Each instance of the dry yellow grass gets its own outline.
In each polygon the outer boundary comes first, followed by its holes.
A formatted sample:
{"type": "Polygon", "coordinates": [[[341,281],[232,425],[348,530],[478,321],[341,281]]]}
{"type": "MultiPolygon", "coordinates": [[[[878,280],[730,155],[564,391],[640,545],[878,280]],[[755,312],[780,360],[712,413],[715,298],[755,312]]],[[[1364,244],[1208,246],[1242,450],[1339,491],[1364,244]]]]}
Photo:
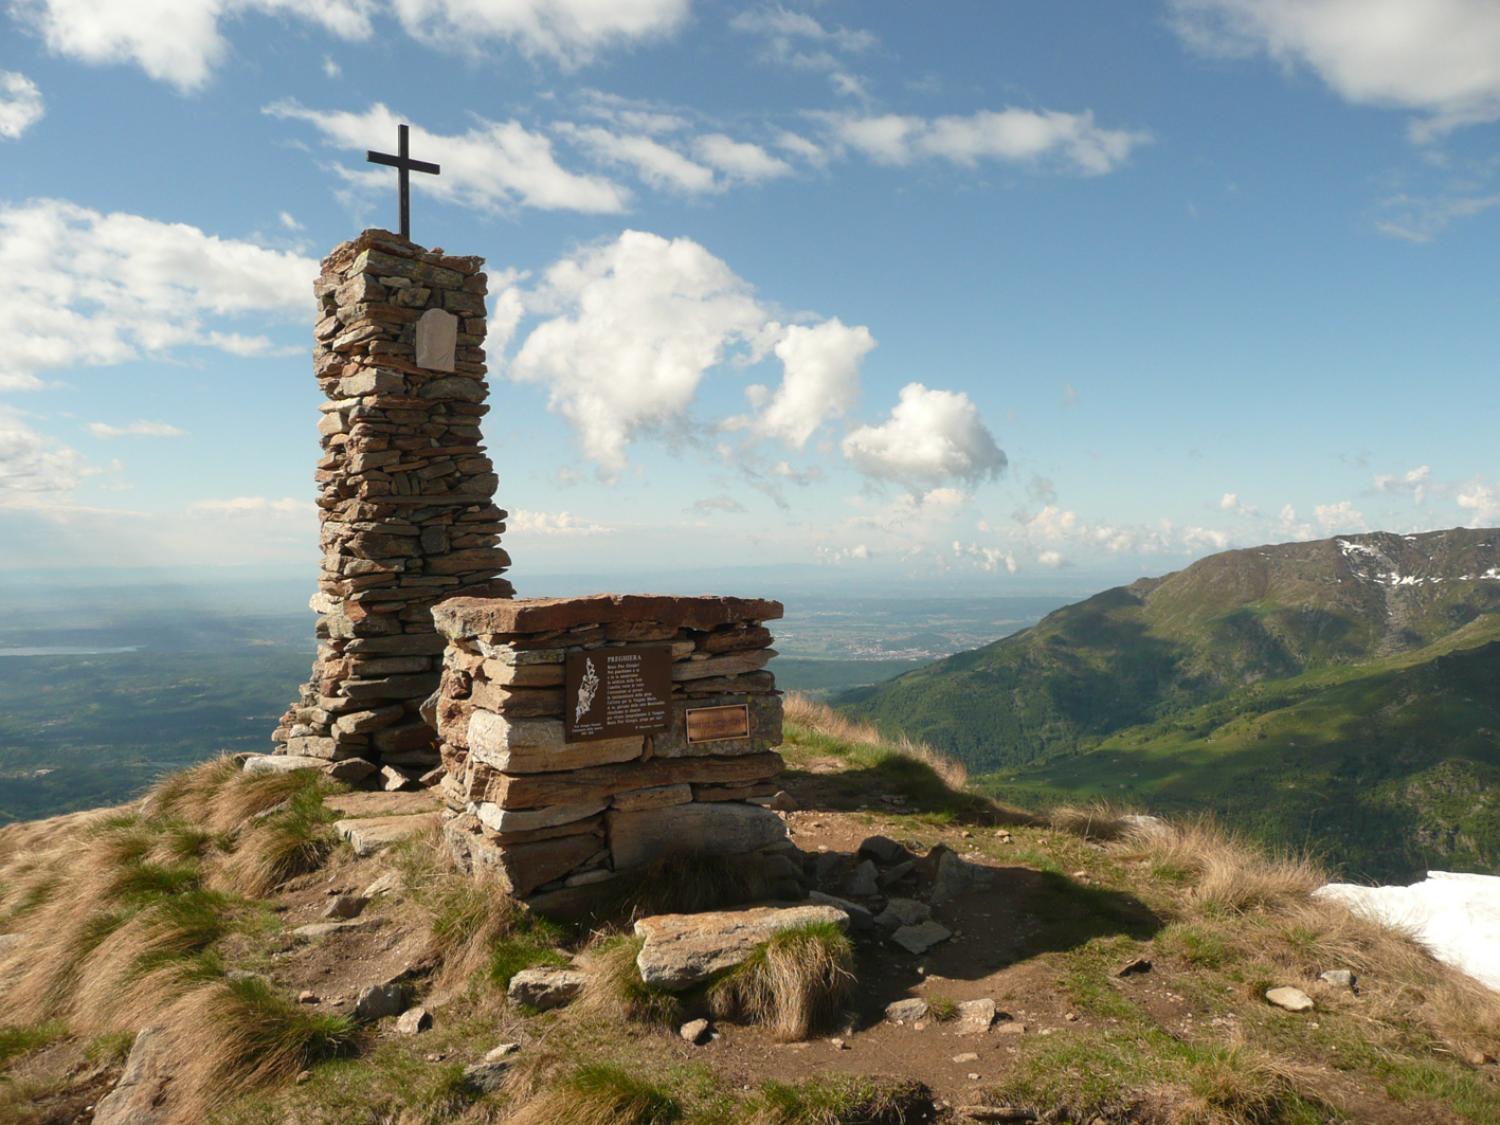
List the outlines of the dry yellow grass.
{"type": "Polygon", "coordinates": [[[711,988],[708,996],[716,1018],[739,1018],[767,1026],[776,1039],[785,1042],[805,1040],[815,1028],[830,1024],[838,1015],[855,984],[852,945],[837,925],[817,923],[776,934],[711,988]]]}
{"type": "Polygon", "coordinates": [[[1047,816],[1050,828],[1091,840],[1106,841],[1118,840],[1130,832],[1133,822],[1128,819],[1130,813],[1101,802],[1081,807],[1063,805],[1052,809],[1047,816]]]}
{"type": "Polygon", "coordinates": [[[785,721],[813,732],[845,742],[879,748],[917,760],[930,767],[952,790],[963,790],[968,785],[968,775],[964,764],[942,754],[927,744],[914,741],[904,735],[892,738],[885,735],[872,725],[856,721],[825,705],[794,692],[784,696],[785,721]]]}
{"type": "Polygon", "coordinates": [[[535,1096],[508,1118],[508,1125],[667,1125],[682,1118],[682,1108],[670,1092],[616,1066],[595,1063],[583,1066],[535,1096]]]}

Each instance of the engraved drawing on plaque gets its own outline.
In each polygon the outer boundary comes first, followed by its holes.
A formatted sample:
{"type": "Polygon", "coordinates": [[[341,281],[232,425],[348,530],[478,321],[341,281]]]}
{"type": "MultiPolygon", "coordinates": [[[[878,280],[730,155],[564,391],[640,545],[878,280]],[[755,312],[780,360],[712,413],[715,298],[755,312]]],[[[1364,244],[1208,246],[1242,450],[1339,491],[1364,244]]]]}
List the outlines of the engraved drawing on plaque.
{"type": "Polygon", "coordinates": [[[668,730],[670,723],[672,682],[671,671],[671,649],[663,646],[605,647],[567,653],[564,668],[564,698],[570,702],[564,709],[564,737],[568,743],[620,737],[668,730]]]}

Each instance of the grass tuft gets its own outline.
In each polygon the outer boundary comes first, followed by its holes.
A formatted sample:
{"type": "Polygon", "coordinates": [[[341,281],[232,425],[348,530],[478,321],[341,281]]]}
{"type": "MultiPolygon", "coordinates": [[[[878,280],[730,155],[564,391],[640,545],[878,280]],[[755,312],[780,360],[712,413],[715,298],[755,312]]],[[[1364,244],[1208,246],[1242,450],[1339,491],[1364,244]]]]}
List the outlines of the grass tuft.
{"type": "Polygon", "coordinates": [[[591,1063],[579,1067],[559,1082],[537,1095],[508,1120],[511,1125],[671,1125],[684,1117],[683,1106],[672,1093],[660,1086],[614,1065],[591,1063]]]}
{"type": "Polygon", "coordinates": [[[625,935],[617,935],[600,941],[584,952],[583,961],[587,968],[587,981],[578,1008],[580,1012],[606,1016],[614,1015],[633,1022],[670,1027],[680,1021],[683,1005],[676,994],[647,984],[641,979],[636,960],[645,940],[625,935]]]}
{"type": "Polygon", "coordinates": [[[746,1107],[749,1125],[904,1125],[909,1121],[922,1120],[931,1103],[930,1092],[919,1083],[900,1083],[845,1076],[826,1076],[798,1083],[767,1082],[761,1085],[750,1098],[746,1107]]]}
{"type": "Polygon", "coordinates": [[[782,1041],[798,1041],[837,1018],[855,983],[852,944],[835,923],[813,923],[781,931],[757,947],[749,958],[716,981],[709,990],[710,1007],[718,1018],[740,1018],[768,1026],[775,1037],[782,1041]]]}

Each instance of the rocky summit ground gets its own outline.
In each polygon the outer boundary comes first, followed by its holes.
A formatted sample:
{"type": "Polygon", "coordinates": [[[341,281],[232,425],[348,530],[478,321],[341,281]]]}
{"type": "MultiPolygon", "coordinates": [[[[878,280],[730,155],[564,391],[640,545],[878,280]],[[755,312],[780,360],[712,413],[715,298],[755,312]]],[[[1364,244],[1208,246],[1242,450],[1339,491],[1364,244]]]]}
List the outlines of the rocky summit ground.
{"type": "MultiPolygon", "coordinates": [[[[1311,896],[1324,877],[1313,864],[1256,853],[1208,825],[1174,825],[1097,810],[1036,817],[965,792],[960,771],[912,746],[898,747],[800,702],[789,708],[784,814],[814,893],[801,909],[830,908],[848,927],[803,924],[790,968],[758,934],[736,955],[765,976],[730,969],[677,993],[660,986],[687,958],[641,956],[634,916],[660,908],[667,890],[707,904],[713,893],[677,869],[608,924],[575,930],[539,921],[443,864],[426,795],[349,793],[307,774],[247,776],[224,761],[166,780],[141,804],[0,829],[0,1120],[23,1122],[635,1122],[837,1123],[922,1121],[1229,1122],[1487,1122],[1500,1120],[1500,998],[1433,960],[1409,941],[1311,896]],[[728,978],[738,980],[738,1003],[724,1003],[728,978]]],[[[686,924],[691,941],[723,944],[723,918],[709,914],[686,924]]]]}

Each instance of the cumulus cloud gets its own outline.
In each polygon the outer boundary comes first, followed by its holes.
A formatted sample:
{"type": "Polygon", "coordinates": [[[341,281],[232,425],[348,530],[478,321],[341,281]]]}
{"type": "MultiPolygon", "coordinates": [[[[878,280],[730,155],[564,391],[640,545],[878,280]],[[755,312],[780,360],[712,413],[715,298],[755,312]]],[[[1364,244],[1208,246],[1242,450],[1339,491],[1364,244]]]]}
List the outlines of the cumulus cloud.
{"type": "MultiPolygon", "coordinates": [[[[227,27],[248,14],[272,15],[313,25],[344,41],[361,41],[371,38],[374,17],[389,10],[408,36],[435,47],[471,54],[494,42],[508,42],[529,55],[548,57],[569,68],[586,64],[605,49],[629,46],[672,34],[685,22],[691,0],[333,0],[168,0],[152,4],[102,3],[95,0],[16,0],[11,9],[55,53],[90,63],[132,63],[152,77],[186,91],[202,87],[230,52],[227,27]]],[[[337,77],[338,65],[325,56],[324,73],[337,77]]]]}
{"type": "Polygon", "coordinates": [[[238,331],[245,318],[284,320],[305,316],[308,286],[319,270],[315,260],[237,240],[221,238],[185,224],[163,222],[124,213],[105,214],[59,200],[44,199],[0,207],[0,272],[10,279],[6,300],[0,303],[0,390],[41,387],[41,373],[73,367],[116,364],[186,346],[206,347],[238,355],[260,354],[273,348],[266,336],[238,331]]]}
{"type": "Polygon", "coordinates": [[[862,426],[849,433],[842,442],[843,455],[860,472],[869,477],[896,482],[915,491],[953,481],[974,485],[1001,475],[1008,461],[979,415],[978,409],[965,393],[933,389],[915,381],[904,386],[888,420],[880,424],[862,426]]]}
{"type": "MultiPolygon", "coordinates": [[[[596,213],[617,213],[629,206],[629,191],[605,177],[571,172],[558,163],[550,138],[513,120],[498,122],[481,119],[463,134],[443,135],[411,125],[411,145],[417,157],[441,164],[441,176],[414,176],[411,181],[416,188],[434,197],[486,210],[504,210],[517,206],[596,213]]],[[[311,123],[335,148],[360,151],[386,148],[393,142],[399,122],[410,121],[378,102],[362,113],[308,109],[291,99],[267,105],[263,112],[275,117],[311,123]]],[[[389,190],[389,173],[363,164],[357,169],[340,169],[346,180],[375,190],[389,190]]]]}
{"type": "Polygon", "coordinates": [[[374,0],[173,0],[152,4],[102,3],[86,0],[19,0],[11,7],[17,18],[41,37],[51,52],[89,63],[135,63],[151,77],[187,91],[202,87],[230,50],[221,25],[228,19],[250,13],[274,14],[315,24],[343,40],[362,40],[370,37],[374,0]]]}
{"type": "Polygon", "coordinates": [[[1478,476],[1459,488],[1456,498],[1457,504],[1471,514],[1468,526],[1475,527],[1492,526],[1500,522],[1500,484],[1491,483],[1478,476]]]}
{"type": "Polygon", "coordinates": [[[1235,492],[1227,492],[1222,495],[1218,505],[1220,510],[1248,518],[1259,516],[1259,508],[1244,501],[1235,492]]]}
{"type": "Polygon", "coordinates": [[[101,422],[90,422],[87,427],[90,433],[97,438],[106,439],[122,437],[181,437],[186,432],[168,423],[153,421],[141,420],[122,426],[117,426],[101,422]]]}
{"type": "Polygon", "coordinates": [[[1431,468],[1427,465],[1422,465],[1399,474],[1379,474],[1374,478],[1375,490],[1385,493],[1408,494],[1418,506],[1424,503],[1431,485],[1431,468]]]}
{"type": "Polygon", "coordinates": [[[1314,513],[1315,521],[1326,535],[1365,531],[1368,527],[1363,514],[1354,507],[1351,501],[1343,500],[1335,503],[1315,506],[1314,513]]]}
{"type": "Polygon", "coordinates": [[[1016,574],[1020,568],[1014,554],[997,546],[989,546],[972,543],[965,544],[956,539],[952,544],[952,552],[955,559],[969,561],[979,570],[989,573],[998,573],[1002,568],[1009,574],[1016,574]]]}
{"type": "Polygon", "coordinates": [[[27,494],[64,493],[72,489],[91,471],[86,460],[76,451],[39,433],[24,422],[15,411],[0,407],[0,507],[25,502],[27,494]]]}
{"type": "Polygon", "coordinates": [[[36,84],[24,75],[17,72],[0,70],[0,138],[17,140],[44,116],[44,103],[42,95],[36,84]]]}
{"type": "Polygon", "coordinates": [[[1500,6],[1487,0],[1172,0],[1177,31],[1190,46],[1205,52],[1235,55],[1263,54],[1285,65],[1307,67],[1349,103],[1409,109],[1421,115],[1411,129],[1416,140],[1429,139],[1462,125],[1500,120],[1500,6]]]}
{"type": "Polygon", "coordinates": [[[969,168],[985,160],[1037,165],[1052,164],[1086,175],[1105,174],[1124,164],[1134,149],[1150,140],[1149,133],[1096,126],[1091,110],[1075,114],[1048,110],[1036,111],[1011,107],[1000,111],[981,111],[965,116],[952,115],[935,118],[892,114],[878,115],[826,114],[821,117],[833,140],[883,165],[908,165],[920,159],[941,159],[969,168]]]}
{"type": "Polygon", "coordinates": [[[773,350],[784,366],[784,380],[774,392],[759,386],[748,389],[752,403],[762,408],[751,424],[759,433],[778,438],[800,450],[825,420],[842,416],[851,408],[858,394],[861,361],[877,342],[864,326],[848,327],[835,317],[815,326],[789,326],[773,350]]]}
{"type": "Polygon", "coordinates": [[[1045,565],[1060,565],[1064,549],[1102,552],[1113,555],[1195,554],[1226,549],[1234,540],[1230,532],[1197,526],[1177,527],[1166,518],[1153,525],[1136,524],[1090,523],[1073,511],[1049,504],[1034,514],[1019,511],[1015,516],[1022,538],[1039,549],[1038,560],[1045,565]],[[1059,562],[1047,562],[1043,556],[1056,558],[1059,562]]]}
{"type": "Polygon", "coordinates": [[[814,557],[821,563],[836,565],[852,561],[867,561],[874,557],[874,552],[864,543],[838,547],[820,545],[815,548],[814,557]]]}
{"type": "Polygon", "coordinates": [[[1278,529],[1283,536],[1290,540],[1305,541],[1312,539],[1314,534],[1313,528],[1309,523],[1299,520],[1296,510],[1291,504],[1285,504],[1279,513],[1277,523],[1278,529]]]}
{"type": "Polygon", "coordinates": [[[707,370],[724,361],[732,348],[765,347],[768,320],[747,283],[698,243],[684,238],[669,240],[648,232],[626,231],[614,241],[589,247],[550,266],[537,289],[525,297],[529,310],[557,313],[530,331],[509,368],[510,378],[547,387],[551,407],[575,425],[588,456],[612,473],[625,467],[627,443],[640,432],[667,429],[686,413],[707,370]]]}
{"type": "Polygon", "coordinates": [[[557,537],[580,537],[608,534],[614,529],[576,517],[568,511],[552,512],[520,510],[510,513],[507,522],[508,532],[526,535],[557,537]]]}
{"type": "Polygon", "coordinates": [[[733,497],[723,494],[701,498],[693,502],[687,511],[699,515],[707,515],[718,513],[736,514],[745,512],[745,506],[733,497]]]}
{"type": "Polygon", "coordinates": [[[1037,559],[1039,564],[1049,568],[1056,569],[1066,565],[1066,560],[1059,550],[1049,549],[1038,552],[1037,559]]]}

